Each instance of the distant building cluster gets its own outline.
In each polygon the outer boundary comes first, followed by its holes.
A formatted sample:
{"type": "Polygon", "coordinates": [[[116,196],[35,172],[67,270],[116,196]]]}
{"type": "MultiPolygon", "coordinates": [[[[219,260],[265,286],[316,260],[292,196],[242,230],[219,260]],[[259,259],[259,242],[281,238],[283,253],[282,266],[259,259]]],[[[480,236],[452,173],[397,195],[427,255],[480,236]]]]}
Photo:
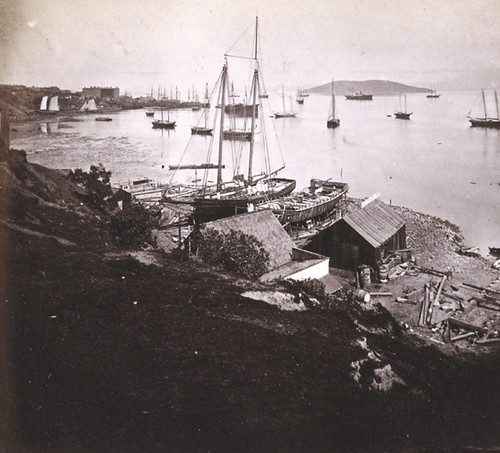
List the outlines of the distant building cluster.
{"type": "Polygon", "coordinates": [[[110,87],[90,87],[86,88],[83,88],[83,94],[85,98],[99,98],[118,99],[120,95],[118,87],[114,88],[110,87]]]}

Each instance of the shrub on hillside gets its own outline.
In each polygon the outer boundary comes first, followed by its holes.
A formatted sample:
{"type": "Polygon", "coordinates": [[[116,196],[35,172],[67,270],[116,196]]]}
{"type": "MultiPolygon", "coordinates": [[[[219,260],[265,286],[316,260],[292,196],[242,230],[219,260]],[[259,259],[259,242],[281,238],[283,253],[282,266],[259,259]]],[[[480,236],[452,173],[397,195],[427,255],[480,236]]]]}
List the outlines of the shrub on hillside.
{"type": "Polygon", "coordinates": [[[201,260],[207,264],[216,266],[229,271],[235,272],[250,278],[257,278],[267,272],[269,263],[269,253],[263,248],[262,243],[253,236],[238,231],[232,230],[227,233],[223,233],[212,229],[198,230],[193,236],[192,245],[192,249],[201,260]]]}
{"type": "Polygon", "coordinates": [[[88,203],[94,206],[102,208],[104,204],[104,200],[112,193],[110,182],[111,172],[106,170],[100,162],[99,166],[91,165],[89,172],[86,172],[79,168],[69,172],[70,179],[80,185],[86,190],[88,203]]]}
{"type": "Polygon", "coordinates": [[[111,218],[111,228],[112,232],[118,239],[121,244],[126,245],[141,245],[142,243],[150,241],[152,228],[154,223],[152,217],[142,204],[133,204],[130,208],[120,211],[111,218]]]}

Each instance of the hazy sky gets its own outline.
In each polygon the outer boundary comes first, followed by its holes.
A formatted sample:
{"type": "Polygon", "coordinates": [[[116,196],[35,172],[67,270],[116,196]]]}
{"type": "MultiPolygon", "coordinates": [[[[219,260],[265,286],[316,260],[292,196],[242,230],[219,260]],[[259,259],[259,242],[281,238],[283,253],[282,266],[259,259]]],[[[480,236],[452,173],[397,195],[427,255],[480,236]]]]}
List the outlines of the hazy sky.
{"type": "Polygon", "coordinates": [[[90,85],[119,86],[121,90],[145,94],[160,84],[167,87],[178,85],[182,91],[193,85],[202,89],[206,81],[213,85],[223,63],[223,56],[246,30],[237,47],[239,53],[250,54],[255,16],[259,15],[261,56],[267,85],[311,86],[328,82],[331,78],[356,80],[383,79],[422,86],[437,85],[438,89],[455,88],[489,88],[500,83],[500,0],[0,0],[0,83],[46,86],[52,85],[74,90],[90,85]]]}

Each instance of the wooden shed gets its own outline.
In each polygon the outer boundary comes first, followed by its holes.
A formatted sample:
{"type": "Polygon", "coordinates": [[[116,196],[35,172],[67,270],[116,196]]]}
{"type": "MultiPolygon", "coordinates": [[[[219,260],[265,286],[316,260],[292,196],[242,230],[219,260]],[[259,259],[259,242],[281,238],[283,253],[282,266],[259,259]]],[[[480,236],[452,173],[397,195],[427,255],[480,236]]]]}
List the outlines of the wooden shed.
{"type": "Polygon", "coordinates": [[[306,248],[309,250],[329,256],[331,266],[345,269],[356,270],[360,264],[366,264],[375,267],[378,261],[382,259],[392,251],[406,249],[406,224],[391,208],[380,200],[376,199],[364,207],[346,215],[332,226],[315,237],[306,248]]]}

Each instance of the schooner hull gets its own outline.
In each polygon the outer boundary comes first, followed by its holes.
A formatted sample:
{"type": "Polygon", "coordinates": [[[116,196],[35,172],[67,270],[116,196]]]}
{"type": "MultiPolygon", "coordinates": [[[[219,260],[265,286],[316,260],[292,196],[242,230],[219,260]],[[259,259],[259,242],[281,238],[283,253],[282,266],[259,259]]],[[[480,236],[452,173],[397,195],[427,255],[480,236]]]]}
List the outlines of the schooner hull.
{"type": "Polygon", "coordinates": [[[279,188],[276,190],[270,190],[251,195],[241,192],[226,197],[222,194],[220,199],[215,196],[196,197],[192,203],[195,209],[195,217],[198,222],[202,223],[246,212],[248,213],[249,205],[256,205],[265,201],[277,199],[289,195],[296,187],[296,180],[281,178],[273,178],[272,180],[279,188]]]}
{"type": "Polygon", "coordinates": [[[500,129],[500,120],[498,119],[470,119],[471,127],[480,127],[491,128],[500,129]]]}

